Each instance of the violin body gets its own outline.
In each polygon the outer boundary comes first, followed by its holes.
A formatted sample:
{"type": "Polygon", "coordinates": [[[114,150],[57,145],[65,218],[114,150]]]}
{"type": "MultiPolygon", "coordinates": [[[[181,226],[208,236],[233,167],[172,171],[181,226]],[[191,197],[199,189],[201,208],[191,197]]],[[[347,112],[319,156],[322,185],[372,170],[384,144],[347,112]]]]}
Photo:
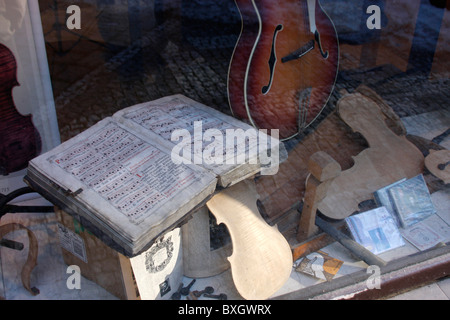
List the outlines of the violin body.
{"type": "Polygon", "coordinates": [[[228,92],[230,106],[234,116],[248,121],[258,129],[279,129],[279,137],[284,140],[292,137],[301,132],[313,122],[324,108],[333,90],[337,74],[339,56],[338,39],[333,23],[316,0],[277,1],[269,0],[235,0],[242,17],[242,31],[231,60],[228,78],[228,92]]]}
{"type": "Polygon", "coordinates": [[[19,85],[16,78],[17,72],[17,64],[13,53],[5,46],[0,43],[0,138],[0,174],[5,175],[21,170],[27,167],[28,161],[37,156],[41,151],[41,139],[39,133],[33,124],[31,115],[21,115],[17,110],[14,104],[12,93],[14,87],[19,85]]]}
{"type": "Polygon", "coordinates": [[[247,179],[227,188],[216,194],[207,202],[207,207],[216,218],[218,224],[224,223],[230,235],[232,243],[232,255],[227,258],[230,263],[233,281],[237,290],[244,299],[255,300],[262,300],[267,299],[280,289],[289,278],[292,270],[292,252],[289,244],[276,226],[269,226],[259,213],[257,205],[258,195],[254,180],[247,179]]]}

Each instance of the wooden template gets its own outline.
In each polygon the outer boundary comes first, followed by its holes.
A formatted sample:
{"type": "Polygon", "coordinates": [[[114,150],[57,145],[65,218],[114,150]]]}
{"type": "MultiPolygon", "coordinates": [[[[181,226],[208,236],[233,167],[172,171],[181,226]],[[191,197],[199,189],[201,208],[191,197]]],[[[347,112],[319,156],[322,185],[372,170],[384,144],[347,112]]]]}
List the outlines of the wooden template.
{"type": "Polygon", "coordinates": [[[430,154],[425,158],[425,166],[433,175],[442,180],[445,184],[450,183],[450,150],[440,150],[438,151],[430,150],[430,154]]]}
{"type": "Polygon", "coordinates": [[[358,132],[364,136],[370,146],[353,158],[355,164],[350,168],[344,171],[330,183],[327,194],[317,208],[326,216],[333,219],[343,219],[358,211],[358,204],[365,200],[371,199],[373,192],[403,178],[410,178],[423,172],[424,158],[421,152],[403,136],[396,135],[385,123],[385,114],[376,101],[360,93],[354,93],[343,96],[338,103],[338,110],[341,118],[351,127],[353,131],[358,132]]]}

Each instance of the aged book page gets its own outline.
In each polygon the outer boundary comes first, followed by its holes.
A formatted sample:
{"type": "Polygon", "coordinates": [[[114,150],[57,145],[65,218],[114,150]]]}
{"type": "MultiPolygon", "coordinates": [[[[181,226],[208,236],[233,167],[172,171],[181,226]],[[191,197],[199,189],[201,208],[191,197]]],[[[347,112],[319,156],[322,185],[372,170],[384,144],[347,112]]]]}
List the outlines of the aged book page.
{"type": "Polygon", "coordinates": [[[157,239],[150,249],[141,254],[130,259],[131,264],[138,289],[139,289],[140,299],[145,300],[168,300],[178,289],[183,279],[183,263],[182,258],[181,231],[179,227],[165,234],[163,237],[157,239]]]}
{"type": "Polygon", "coordinates": [[[150,131],[157,134],[163,143],[167,143],[171,145],[172,150],[189,161],[194,163],[214,172],[218,177],[218,184],[223,187],[229,186],[245,179],[259,172],[263,164],[277,166],[280,161],[280,147],[282,155],[285,149],[278,139],[271,138],[265,133],[220,112],[188,98],[182,95],[174,95],[129,107],[118,112],[113,116],[119,121],[144,133],[150,131]],[[260,160],[267,157],[268,152],[272,156],[265,162],[260,160]],[[179,133],[183,137],[177,136],[177,129],[179,133]],[[180,149],[185,149],[189,152],[184,152],[180,149]]]}
{"type": "Polygon", "coordinates": [[[47,191],[51,193],[56,184],[62,201],[79,204],[82,209],[79,214],[89,218],[99,228],[133,252],[140,249],[147,242],[158,236],[160,232],[174,224],[196,205],[215,191],[216,183],[215,175],[195,165],[176,164],[171,161],[170,152],[164,144],[159,141],[155,141],[151,135],[144,136],[139,133],[132,133],[130,129],[110,118],[101,121],[89,129],[45,154],[30,161],[28,176],[46,185],[47,191]]]}

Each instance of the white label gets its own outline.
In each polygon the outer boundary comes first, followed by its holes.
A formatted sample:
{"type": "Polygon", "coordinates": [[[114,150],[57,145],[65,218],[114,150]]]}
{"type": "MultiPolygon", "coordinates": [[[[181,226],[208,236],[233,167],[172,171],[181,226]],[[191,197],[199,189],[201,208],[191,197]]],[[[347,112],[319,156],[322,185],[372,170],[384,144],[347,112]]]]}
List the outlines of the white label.
{"type": "Polygon", "coordinates": [[[85,246],[83,239],[78,235],[74,232],[62,225],[58,223],[58,234],[60,239],[60,243],[61,247],[68,251],[86,263],[87,263],[87,258],[85,246]]]}

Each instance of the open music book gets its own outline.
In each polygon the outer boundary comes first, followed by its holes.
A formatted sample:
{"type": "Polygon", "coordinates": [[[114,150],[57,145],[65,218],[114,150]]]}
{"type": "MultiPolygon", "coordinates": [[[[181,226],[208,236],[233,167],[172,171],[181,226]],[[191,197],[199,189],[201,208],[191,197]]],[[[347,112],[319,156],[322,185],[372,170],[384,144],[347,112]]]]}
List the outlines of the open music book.
{"type": "Polygon", "coordinates": [[[156,238],[182,223],[195,208],[204,204],[214,193],[216,189],[230,186],[263,170],[277,170],[280,146],[277,139],[272,138],[244,123],[181,95],[175,95],[123,109],[48,152],[30,161],[25,179],[33,188],[53,203],[77,218],[89,230],[111,247],[128,256],[135,256],[150,246],[156,238]],[[236,134],[231,140],[228,134],[236,134]]]}

